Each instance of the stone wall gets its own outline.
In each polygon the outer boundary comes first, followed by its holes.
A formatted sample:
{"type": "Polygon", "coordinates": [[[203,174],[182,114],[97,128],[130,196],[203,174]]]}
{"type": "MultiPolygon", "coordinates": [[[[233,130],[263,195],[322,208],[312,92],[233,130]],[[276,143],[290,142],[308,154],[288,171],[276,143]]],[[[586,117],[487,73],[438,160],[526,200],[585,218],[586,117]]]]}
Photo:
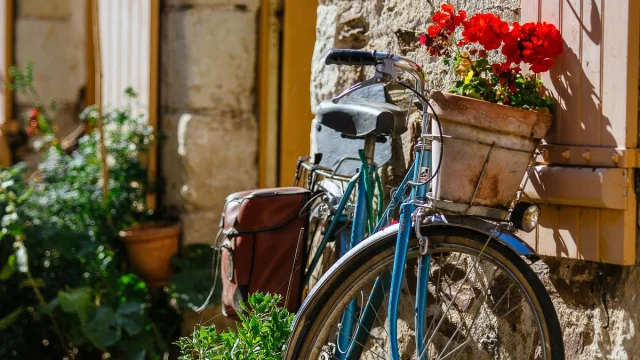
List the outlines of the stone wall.
{"type": "MultiPolygon", "coordinates": [[[[176,207],[180,211],[183,230],[183,243],[214,243],[225,197],[233,192],[257,187],[257,155],[258,133],[255,106],[258,0],[168,0],[163,2],[161,17],[160,89],[161,93],[160,129],[163,135],[160,170],[165,185],[161,200],[163,205],[176,207]]],[[[221,315],[220,306],[215,306],[200,314],[186,311],[183,326],[183,334],[188,334],[197,323],[215,324],[219,330],[233,325],[233,321],[221,315]]]]}
{"type": "MultiPolygon", "coordinates": [[[[640,359],[640,345],[636,332],[640,323],[640,267],[625,267],[577,261],[546,258],[535,264],[535,268],[553,298],[564,332],[564,339],[568,359],[640,359]]],[[[416,46],[418,33],[425,30],[428,20],[442,1],[424,0],[320,0],[318,9],[317,38],[312,67],[312,106],[314,110],[319,102],[342,91],[353,82],[364,79],[366,74],[358,67],[328,67],[323,64],[323,57],[329,49],[333,47],[388,51],[410,57],[423,66],[429,75],[430,87],[442,90],[449,79],[448,70],[443,64],[429,58],[425,50],[416,46]]],[[[510,22],[520,19],[520,0],[455,0],[449,2],[471,14],[481,11],[492,11],[510,22]]],[[[383,177],[390,183],[396,182],[404,173],[409,156],[410,135],[406,134],[401,138],[392,139],[393,159],[383,170],[383,177]]]]}
{"type": "MultiPolygon", "coordinates": [[[[18,66],[23,67],[30,59],[35,65],[34,83],[42,99],[45,103],[55,98],[57,105],[56,122],[59,128],[59,135],[63,138],[74,130],[79,124],[78,115],[84,107],[84,88],[86,77],[86,4],[86,0],[17,0],[16,5],[15,42],[15,61],[18,66]]],[[[15,107],[14,116],[18,119],[22,120],[26,111],[33,103],[33,98],[18,93],[15,97],[15,107]]],[[[17,154],[18,160],[31,156],[30,151],[25,147],[17,154]]]]}
{"type": "Polygon", "coordinates": [[[184,243],[212,242],[218,229],[219,218],[226,195],[232,192],[255,187],[257,183],[257,121],[255,115],[255,95],[258,0],[167,0],[161,10],[161,130],[165,138],[161,152],[161,170],[165,183],[163,204],[177,206],[182,215],[184,243]]]}

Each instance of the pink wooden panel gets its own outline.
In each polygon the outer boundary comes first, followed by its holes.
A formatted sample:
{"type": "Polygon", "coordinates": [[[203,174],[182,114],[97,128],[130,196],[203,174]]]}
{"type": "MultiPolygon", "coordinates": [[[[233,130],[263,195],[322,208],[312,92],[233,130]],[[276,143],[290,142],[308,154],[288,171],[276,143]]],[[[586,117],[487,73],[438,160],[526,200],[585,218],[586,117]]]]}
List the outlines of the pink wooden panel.
{"type": "Polygon", "coordinates": [[[132,87],[138,94],[136,109],[148,115],[149,96],[150,64],[150,38],[151,34],[150,21],[151,0],[100,0],[100,17],[103,76],[103,105],[108,106],[119,106],[125,104],[124,90],[128,87],[132,87]]]}
{"type": "Polygon", "coordinates": [[[522,21],[544,21],[556,25],[563,35],[565,50],[560,61],[549,73],[541,76],[558,102],[555,126],[547,138],[548,143],[571,145],[586,145],[628,148],[637,147],[637,113],[631,105],[637,92],[630,83],[637,79],[637,64],[632,65],[630,59],[637,59],[637,44],[631,43],[637,40],[636,28],[638,4],[636,0],[605,1],[601,0],[526,0],[522,2],[522,21]]]}
{"type": "MultiPolygon", "coordinates": [[[[640,38],[640,0],[522,0],[522,22],[543,21],[556,25],[561,32],[565,43],[565,50],[558,64],[541,77],[558,103],[554,126],[545,140],[549,144],[604,147],[609,148],[636,148],[638,135],[638,58],[640,38]]],[[[599,174],[594,184],[589,183],[585,173],[591,170],[572,167],[559,168],[550,166],[540,168],[534,179],[538,179],[538,188],[554,196],[546,198],[543,192],[529,192],[532,197],[543,203],[543,214],[540,225],[534,233],[525,235],[526,240],[542,254],[630,265],[635,262],[636,242],[636,199],[633,183],[621,184],[614,175],[621,172],[632,174],[627,179],[633,179],[633,169],[593,169],[593,174],[599,174]],[[586,201],[594,194],[599,194],[599,202],[586,201]],[[552,189],[564,189],[559,192],[552,189]]]]}

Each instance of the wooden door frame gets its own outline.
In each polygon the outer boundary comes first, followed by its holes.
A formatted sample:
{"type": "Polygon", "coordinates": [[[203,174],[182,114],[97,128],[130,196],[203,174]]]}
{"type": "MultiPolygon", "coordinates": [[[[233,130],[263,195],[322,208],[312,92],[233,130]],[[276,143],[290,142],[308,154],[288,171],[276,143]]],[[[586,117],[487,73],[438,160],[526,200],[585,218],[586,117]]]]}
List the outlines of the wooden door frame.
{"type": "Polygon", "coordinates": [[[279,111],[281,34],[282,30],[281,16],[282,10],[282,0],[261,0],[259,29],[258,86],[259,145],[259,155],[258,164],[259,170],[258,184],[261,188],[278,186],[278,153],[279,111]]]}
{"type": "Polygon", "coordinates": [[[258,103],[259,107],[259,187],[269,187],[290,185],[298,157],[308,155],[310,148],[310,134],[312,115],[310,101],[311,62],[314,46],[317,2],[312,0],[261,0],[260,18],[258,103]]]}
{"type": "MultiPolygon", "coordinates": [[[[5,18],[4,29],[4,55],[3,60],[5,68],[4,69],[4,79],[9,80],[9,70],[13,62],[13,45],[15,20],[14,11],[14,0],[3,0],[5,3],[0,5],[4,7],[5,18]]],[[[5,133],[3,128],[0,127],[0,166],[10,166],[12,163],[12,157],[5,133]]],[[[4,102],[4,121],[1,125],[6,125],[13,117],[13,97],[11,92],[5,89],[2,101],[4,102]]]]}
{"type": "MultiPolygon", "coordinates": [[[[154,133],[158,134],[159,94],[159,68],[160,14],[160,0],[150,0],[150,19],[149,23],[150,27],[149,49],[150,53],[149,60],[150,60],[148,116],[148,123],[152,128],[154,133]]],[[[86,104],[102,104],[102,99],[98,99],[96,94],[102,94],[101,90],[96,88],[95,74],[97,70],[95,64],[95,44],[92,36],[88,36],[86,43],[86,104]]],[[[148,168],[148,178],[149,190],[147,194],[146,201],[147,208],[155,210],[157,207],[157,178],[158,160],[157,143],[155,142],[150,145],[149,154],[146,160],[148,168]]],[[[93,32],[93,0],[86,0],[86,27],[88,35],[93,32]]]]}

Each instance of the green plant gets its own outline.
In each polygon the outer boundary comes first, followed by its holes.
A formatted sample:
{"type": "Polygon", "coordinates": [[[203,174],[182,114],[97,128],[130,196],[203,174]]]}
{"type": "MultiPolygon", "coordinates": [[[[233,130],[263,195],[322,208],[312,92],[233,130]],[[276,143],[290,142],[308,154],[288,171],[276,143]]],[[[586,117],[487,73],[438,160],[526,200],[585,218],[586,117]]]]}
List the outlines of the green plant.
{"type": "MultiPolygon", "coordinates": [[[[32,82],[32,65],[23,71],[13,68],[11,89],[35,95],[35,103],[28,115],[29,123],[44,155],[36,171],[27,178],[27,169],[22,164],[0,171],[0,358],[79,359],[101,358],[108,354],[119,359],[156,359],[164,357],[179,323],[179,318],[166,292],[151,293],[144,282],[131,273],[117,233],[135,222],[144,221],[152,215],[144,206],[147,172],[142,160],[155,137],[143,116],[135,114],[131,106],[105,110],[103,116],[107,158],[109,162],[108,201],[104,203],[99,132],[93,132],[79,139],[78,148],[71,154],[62,151],[55,133],[55,104],[45,105],[37,95],[32,82]]],[[[82,114],[89,123],[97,120],[98,108],[90,107],[82,114]]]]}
{"type": "MultiPolygon", "coordinates": [[[[196,311],[205,301],[211,289],[212,281],[213,254],[214,250],[211,246],[204,244],[191,244],[184,247],[180,255],[175,256],[171,261],[175,270],[170,279],[169,290],[172,297],[180,309],[196,311]]],[[[222,282],[217,272],[218,277],[214,294],[211,295],[212,305],[221,298],[221,292],[222,282]]]]}
{"type": "Polygon", "coordinates": [[[180,360],[197,360],[210,359],[243,360],[282,359],[283,349],[290,334],[293,317],[286,309],[278,306],[282,299],[277,295],[254,293],[249,298],[246,304],[241,304],[244,313],[239,314],[240,320],[235,331],[230,330],[217,334],[215,326],[204,326],[197,330],[189,337],[181,337],[176,344],[180,347],[181,353],[180,360]]]}

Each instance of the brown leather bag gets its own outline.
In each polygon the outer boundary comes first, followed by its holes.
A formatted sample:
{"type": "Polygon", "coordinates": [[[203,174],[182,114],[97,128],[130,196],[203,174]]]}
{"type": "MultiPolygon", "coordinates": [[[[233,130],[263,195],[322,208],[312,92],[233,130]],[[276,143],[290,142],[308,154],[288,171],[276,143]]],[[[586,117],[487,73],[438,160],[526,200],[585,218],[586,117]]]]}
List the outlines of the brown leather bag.
{"type": "Polygon", "coordinates": [[[234,193],[227,197],[221,223],[225,237],[221,250],[222,306],[225,316],[233,316],[241,310],[238,302],[247,300],[249,294],[259,291],[265,293],[280,294],[283,299],[283,305],[291,312],[297,311],[301,301],[301,282],[304,266],[307,220],[305,205],[310,200],[310,192],[306,189],[298,187],[284,187],[279,188],[252,190],[234,193]]]}

